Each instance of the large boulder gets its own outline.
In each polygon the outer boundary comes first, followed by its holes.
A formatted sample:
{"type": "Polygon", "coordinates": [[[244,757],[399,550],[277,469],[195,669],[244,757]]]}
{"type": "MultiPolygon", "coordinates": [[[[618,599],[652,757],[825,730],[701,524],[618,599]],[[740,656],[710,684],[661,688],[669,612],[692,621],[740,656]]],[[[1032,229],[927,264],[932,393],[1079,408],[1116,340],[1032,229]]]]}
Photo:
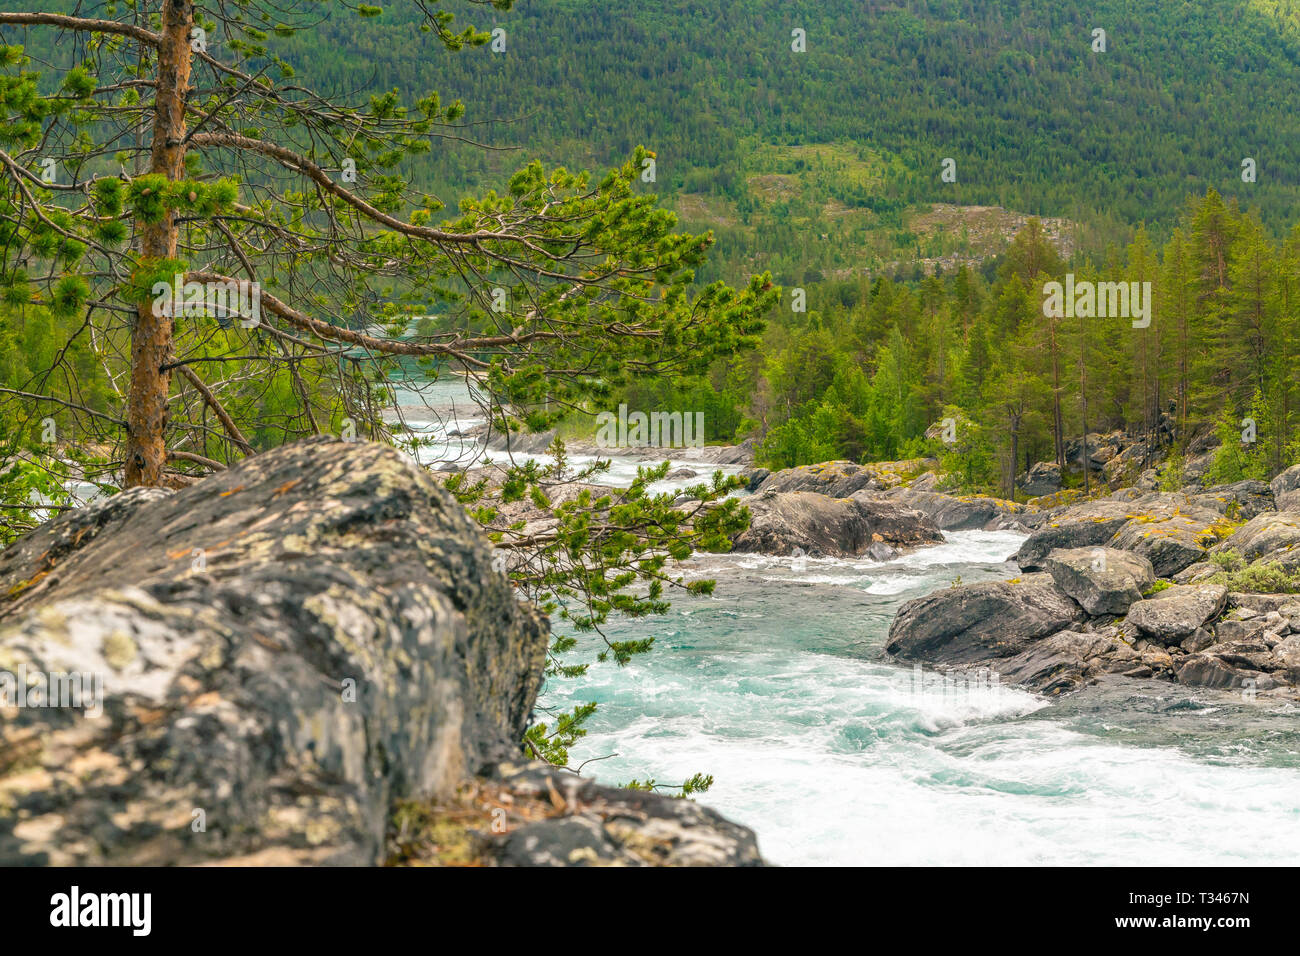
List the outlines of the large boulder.
{"type": "MultiPolygon", "coordinates": [[[[623,862],[756,862],[752,834],[706,811],[679,812],[672,797],[581,787],[573,802],[548,796],[520,817],[528,786],[502,768],[517,760],[542,678],[549,637],[545,618],[518,599],[477,526],[431,475],[391,447],[321,438],[258,455],[178,492],[136,488],[52,520],[0,554],[0,780],[0,864],[371,864],[402,859],[411,820],[428,822],[439,838],[461,830],[466,789],[492,788],[493,805],[477,807],[474,819],[495,822],[497,809],[506,814],[507,834],[485,834],[481,863],[521,862],[503,846],[517,828],[562,813],[601,823],[623,862]]],[[[569,850],[543,826],[524,843],[537,857],[569,850]]]]}
{"type": "Polygon", "coordinates": [[[917,489],[913,486],[888,490],[881,496],[926,514],[942,531],[955,530],[982,529],[1004,516],[1018,516],[1025,511],[1025,506],[1000,499],[982,496],[956,496],[917,489]]]}
{"type": "Polygon", "coordinates": [[[1062,471],[1060,466],[1054,462],[1038,462],[1032,466],[1020,482],[1021,489],[1027,496],[1037,497],[1055,494],[1062,488],[1062,471]]]}
{"type": "Polygon", "coordinates": [[[1223,613],[1227,600],[1227,589],[1220,585],[1203,584],[1199,585],[1176,585],[1159,592],[1150,598],[1134,603],[1128,611],[1126,621],[1149,639],[1165,645],[1177,644],[1194,633],[1205,624],[1223,613]]]}
{"type": "Polygon", "coordinates": [[[1139,514],[1132,503],[1120,501],[1098,500],[1054,510],[1022,544],[1014,559],[1022,569],[1027,571],[1043,569],[1048,555],[1055,550],[1105,546],[1120,529],[1139,514]]]}
{"type": "Polygon", "coordinates": [[[1133,603],[1142,599],[1142,592],[1155,583],[1156,576],[1150,563],[1144,556],[1110,548],[1082,548],[1078,549],[1060,549],[1050,553],[1045,561],[1047,570],[1058,587],[1075,600],[1091,615],[1124,615],[1133,603]]]}
{"type": "Polygon", "coordinates": [[[881,490],[886,486],[879,481],[875,472],[867,467],[848,461],[831,461],[818,464],[799,466],[770,473],[754,490],[763,493],[804,492],[815,493],[835,498],[845,498],[862,489],[881,490]]]}
{"type": "Polygon", "coordinates": [[[1270,483],[1270,489],[1273,495],[1276,508],[1283,511],[1287,510],[1300,512],[1300,464],[1292,466],[1279,474],[1270,483]]]}
{"type": "Polygon", "coordinates": [[[1260,514],[1252,519],[1218,544],[1213,550],[1217,552],[1233,551],[1249,562],[1264,560],[1277,561],[1287,566],[1300,566],[1300,511],[1285,511],[1260,514]]]}
{"type": "Polygon", "coordinates": [[[1010,581],[990,582],[947,588],[903,604],[892,623],[885,649],[889,653],[904,659],[956,664],[979,663],[1020,654],[1034,641],[1067,628],[1085,617],[1081,607],[1054,583],[1049,574],[1037,574],[1010,581]]]}
{"type": "Polygon", "coordinates": [[[1124,525],[1111,541],[1111,547],[1131,551],[1148,559],[1158,577],[1172,577],[1186,568],[1206,558],[1208,546],[1217,542],[1216,527],[1219,517],[1215,512],[1189,507],[1170,514],[1138,517],[1124,525]]]}
{"type": "Polygon", "coordinates": [[[896,548],[911,548],[943,542],[943,535],[927,516],[894,502],[867,494],[859,494],[849,498],[834,498],[810,492],[771,493],[764,491],[746,501],[752,516],[750,527],[734,539],[733,550],[778,555],[801,554],[813,556],[850,557],[871,553],[874,545],[884,544],[896,548]]]}
{"type": "Polygon", "coordinates": [[[137,488],[50,522],[0,554],[0,668],[10,673],[95,675],[103,687],[94,708],[19,707],[0,733],[0,773],[0,862],[74,864],[227,861],[370,864],[381,861],[389,810],[395,800],[449,793],[466,774],[516,752],[538,689],[549,631],[543,618],[517,600],[466,512],[419,467],[386,446],[315,439],[261,455],[174,494],[137,488]]]}

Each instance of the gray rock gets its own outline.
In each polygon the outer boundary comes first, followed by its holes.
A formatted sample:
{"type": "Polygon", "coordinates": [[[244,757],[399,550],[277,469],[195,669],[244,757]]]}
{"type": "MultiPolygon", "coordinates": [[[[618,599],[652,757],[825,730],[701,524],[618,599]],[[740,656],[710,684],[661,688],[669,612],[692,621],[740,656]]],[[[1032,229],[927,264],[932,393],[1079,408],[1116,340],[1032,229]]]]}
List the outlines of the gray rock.
{"type": "Polygon", "coordinates": [[[939,482],[939,477],[937,473],[932,471],[928,471],[909,482],[907,487],[915,491],[934,491],[939,482]]]}
{"type": "Polygon", "coordinates": [[[540,684],[549,634],[544,618],[518,602],[475,524],[430,475],[388,446],[317,439],[262,454],[173,494],[137,489],[60,516],[0,554],[0,669],[99,674],[104,682],[101,718],[73,708],[20,708],[14,720],[0,721],[0,753],[28,755],[17,762],[0,760],[0,863],[117,864],[223,862],[372,864],[382,861],[389,812],[395,801],[451,793],[467,773],[516,753],[540,684]],[[191,830],[192,810],[203,810],[206,831],[191,830]]]}
{"type": "Polygon", "coordinates": [[[1032,466],[1021,481],[1020,486],[1022,490],[1027,496],[1036,497],[1054,494],[1061,489],[1062,478],[1060,466],[1054,462],[1038,462],[1032,466]]]}
{"type": "Polygon", "coordinates": [[[917,490],[914,485],[885,491],[880,497],[924,513],[943,531],[980,529],[1005,516],[1019,516],[1025,512],[1024,506],[1000,499],[981,496],[956,496],[940,493],[917,490]]]}
{"type": "Polygon", "coordinates": [[[1131,503],[1100,500],[1053,511],[1047,518],[1021,546],[1014,559],[1024,571],[1044,569],[1047,555],[1054,550],[1103,546],[1108,544],[1117,532],[1138,514],[1131,503]]]}
{"type": "Polygon", "coordinates": [[[1178,584],[1192,584],[1199,583],[1212,576],[1219,573],[1222,569],[1210,561],[1199,561],[1172,575],[1171,580],[1178,584]]]}
{"type": "Polygon", "coordinates": [[[1216,643],[1216,636],[1203,626],[1186,638],[1179,645],[1184,652],[1191,654],[1204,650],[1216,643]]]}
{"type": "Polygon", "coordinates": [[[1228,605],[1232,608],[1237,609],[1236,617],[1245,618],[1249,614],[1260,615],[1276,611],[1280,613],[1282,609],[1297,602],[1297,594],[1278,594],[1243,592],[1229,592],[1228,605]]]}
{"type": "Polygon", "coordinates": [[[1270,487],[1278,510],[1290,510],[1300,512],[1300,463],[1290,467],[1271,480],[1270,487]]]}
{"type": "Polygon", "coordinates": [[[1110,548],[1055,549],[1045,560],[1046,567],[1056,584],[1091,615],[1124,615],[1133,603],[1142,599],[1142,592],[1157,580],[1151,564],[1144,556],[1110,548]]]}
{"type": "Polygon", "coordinates": [[[1131,648],[1115,639],[1113,635],[1066,630],[1032,643],[1024,652],[997,662],[997,672],[1001,680],[1054,696],[1075,690],[1096,674],[1129,669],[1140,660],[1139,655],[1131,648]]]}
{"type": "Polygon", "coordinates": [[[862,556],[877,542],[898,548],[915,547],[942,542],[943,536],[931,520],[924,515],[893,502],[866,494],[845,498],[834,498],[810,492],[790,492],[774,493],[763,491],[746,501],[752,515],[751,526],[733,540],[734,551],[781,555],[800,553],[812,556],[862,556]]]}
{"type": "Polygon", "coordinates": [[[1247,561],[1252,563],[1259,560],[1278,561],[1287,566],[1300,566],[1300,512],[1275,512],[1261,514],[1250,520],[1214,548],[1214,552],[1234,551],[1247,561]]]}
{"type": "Polygon", "coordinates": [[[1268,690],[1281,686],[1280,682],[1267,673],[1234,667],[1208,652],[1188,655],[1178,662],[1176,673],[1178,682],[1187,685],[1223,690],[1239,690],[1243,691],[1268,690]]]}
{"type": "Polygon", "coordinates": [[[541,820],[525,822],[502,836],[486,836],[485,855],[503,866],[763,866],[754,833],[691,800],[677,799],[654,793],[605,787],[535,762],[522,768],[508,767],[503,782],[518,804],[519,800],[562,804],[561,812],[541,820]]]}
{"type": "Polygon", "coordinates": [[[1177,644],[1223,612],[1227,599],[1227,589],[1220,585],[1176,585],[1132,605],[1125,620],[1150,639],[1166,645],[1177,644]]]}
{"type": "Polygon", "coordinates": [[[1250,641],[1260,639],[1267,629],[1263,616],[1258,616],[1248,620],[1223,619],[1213,626],[1213,631],[1216,643],[1250,641]]]}
{"type": "Polygon", "coordinates": [[[1231,484],[1209,487],[1202,493],[1192,495],[1191,499],[1196,505],[1236,519],[1248,520],[1262,513],[1276,510],[1275,497],[1269,485],[1257,480],[1246,480],[1231,484]]]}
{"type": "Polygon", "coordinates": [[[771,473],[757,486],[757,491],[765,494],[774,493],[810,492],[835,498],[845,498],[862,489],[880,490],[884,487],[876,478],[875,472],[864,466],[848,461],[832,461],[813,465],[799,466],[771,473]]]}
{"type": "Polygon", "coordinates": [[[541,681],[548,643],[546,619],[518,600],[478,528],[433,477],[391,447],[321,438],[258,455],[179,492],[134,489],[50,521],[0,555],[0,672],[83,673],[102,677],[102,716],[84,707],[21,707],[0,728],[0,864],[369,864],[407,861],[499,864],[564,859],[609,847],[615,863],[741,865],[761,862],[752,833],[697,805],[662,794],[611,790],[537,763],[513,768],[541,681]],[[523,849],[507,849],[491,830],[491,805],[518,810],[526,804],[523,849]],[[422,842],[413,820],[433,823],[427,861],[411,849],[422,842]],[[489,806],[456,804],[488,787],[496,798],[489,806]],[[483,820],[480,834],[463,821],[483,820]]]}
{"type": "Polygon", "coordinates": [[[1036,574],[1012,581],[980,583],[944,589],[902,605],[892,623],[885,650],[903,659],[959,664],[977,663],[1020,654],[1035,640],[1062,631],[1085,617],[1082,608],[1056,585],[1049,574],[1036,574]]]}
{"type": "Polygon", "coordinates": [[[1285,638],[1272,648],[1272,653],[1290,672],[1293,681],[1300,677],[1300,634],[1294,634],[1285,638]]]}
{"type": "Polygon", "coordinates": [[[1191,513],[1181,512],[1153,520],[1145,516],[1131,521],[1122,527],[1111,542],[1112,547],[1134,552],[1148,559],[1158,577],[1172,577],[1187,568],[1205,559],[1207,553],[1206,542],[1214,543],[1213,526],[1218,517],[1212,512],[1196,509],[1191,513]]]}

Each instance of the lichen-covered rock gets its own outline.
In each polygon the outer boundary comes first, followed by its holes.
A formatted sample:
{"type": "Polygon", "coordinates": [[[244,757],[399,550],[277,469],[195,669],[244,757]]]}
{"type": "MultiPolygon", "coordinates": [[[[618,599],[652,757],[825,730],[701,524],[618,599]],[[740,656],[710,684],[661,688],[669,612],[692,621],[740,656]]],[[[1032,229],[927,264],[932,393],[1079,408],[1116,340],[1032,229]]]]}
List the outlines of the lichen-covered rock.
{"type": "Polygon", "coordinates": [[[133,490],[55,519],[0,554],[0,670],[27,676],[65,672],[102,679],[102,696],[90,706],[0,708],[0,863],[121,864],[224,862],[369,864],[380,861],[392,802],[452,791],[466,775],[515,753],[538,691],[548,629],[538,613],[517,601],[507,580],[493,569],[490,549],[461,506],[418,466],[386,446],[315,439],[264,453],[178,492],[133,490]]]}
{"type": "Polygon", "coordinates": [[[1046,557],[1054,550],[1105,546],[1122,527],[1140,514],[1131,503],[1121,501],[1099,500],[1062,508],[1051,513],[1047,517],[1021,546],[1014,559],[1022,570],[1044,570],[1046,557]]]}
{"type": "Polygon", "coordinates": [[[1202,509],[1188,509],[1153,520],[1145,516],[1133,520],[1124,525],[1110,542],[1110,547],[1133,552],[1149,560],[1157,577],[1171,577],[1206,558],[1208,545],[1216,543],[1216,523],[1220,517],[1213,512],[1202,509]]]}
{"type": "Polygon", "coordinates": [[[956,496],[918,489],[914,485],[904,488],[892,489],[881,496],[927,515],[941,531],[982,529],[1003,518],[1018,518],[1024,515],[1026,507],[1010,501],[982,496],[956,496]]]}
{"type": "Polygon", "coordinates": [[[691,800],[675,799],[651,792],[610,788],[537,763],[520,768],[506,768],[502,778],[514,796],[541,798],[560,793],[560,812],[512,829],[487,843],[487,856],[503,866],[763,866],[754,834],[691,800]]]}
{"type": "Polygon", "coordinates": [[[1143,591],[1155,583],[1156,576],[1150,562],[1140,555],[1109,548],[1059,549],[1050,553],[1045,562],[1048,571],[1058,586],[1081,605],[1089,615],[1124,615],[1135,601],[1141,600],[1143,591]]]}
{"type": "Polygon", "coordinates": [[[766,476],[756,490],[765,493],[782,493],[805,492],[820,494],[835,498],[845,498],[862,489],[882,489],[886,486],[879,481],[875,472],[867,467],[848,461],[831,461],[817,464],[798,466],[774,472],[766,476]]]}
{"type": "Polygon", "coordinates": [[[752,515],[750,527],[733,541],[734,551],[780,555],[801,554],[813,556],[848,557],[872,553],[873,545],[882,543],[897,548],[908,548],[943,542],[943,535],[927,516],[893,502],[861,492],[848,498],[836,498],[809,492],[762,492],[746,501],[752,515]]]}
{"type": "Polygon", "coordinates": [[[1220,585],[1205,584],[1201,585],[1177,585],[1157,593],[1150,598],[1135,603],[1130,607],[1126,620],[1151,640],[1168,645],[1177,644],[1223,612],[1227,601],[1227,589],[1220,585]]]}
{"type": "Polygon", "coordinates": [[[1214,548],[1215,552],[1233,551],[1249,562],[1262,561],[1277,561],[1288,567],[1300,567],[1300,511],[1284,511],[1260,514],[1232,533],[1214,548]]]}
{"type": "Polygon", "coordinates": [[[1086,616],[1078,604],[1056,585],[1049,574],[1037,574],[1010,581],[990,582],[947,588],[903,604],[891,625],[885,650],[903,659],[955,664],[979,663],[1020,654],[1036,640],[1066,629],[1086,616]]]}
{"type": "Polygon", "coordinates": [[[1259,480],[1244,480],[1235,483],[1210,487],[1202,493],[1192,495],[1190,500],[1196,505],[1236,519],[1248,520],[1262,513],[1276,510],[1275,496],[1269,485],[1259,480]]]}

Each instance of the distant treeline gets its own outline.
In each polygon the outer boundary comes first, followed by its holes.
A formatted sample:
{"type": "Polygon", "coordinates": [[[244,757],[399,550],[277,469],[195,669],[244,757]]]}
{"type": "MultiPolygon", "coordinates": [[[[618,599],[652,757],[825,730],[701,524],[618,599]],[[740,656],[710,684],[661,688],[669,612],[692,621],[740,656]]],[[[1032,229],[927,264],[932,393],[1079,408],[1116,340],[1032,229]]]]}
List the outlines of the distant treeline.
{"type": "Polygon", "coordinates": [[[1171,434],[1178,443],[1217,426],[1225,441],[1211,477],[1221,481],[1270,475],[1300,458],[1300,226],[1283,240],[1270,240],[1258,218],[1213,191],[1188,205],[1170,239],[1160,248],[1141,229],[1127,246],[1067,267],[1033,220],[1015,239],[992,281],[969,269],[899,284],[888,278],[810,287],[807,313],[791,312],[792,292],[768,329],[759,353],[716,368],[709,382],[647,385],[628,399],[639,407],[704,407],[710,414],[713,441],[759,435],[763,460],[777,467],[843,458],[868,461],[937,453],[966,488],[1010,493],[1012,475],[1038,460],[1063,461],[1065,445],[1084,434],[1120,428],[1167,444],[1171,434]],[[1154,301],[1147,318],[1044,315],[1045,286],[1071,273],[1082,282],[1151,282],[1154,301]],[[948,417],[956,423],[956,443],[947,443],[927,429],[948,417]],[[1253,423],[1254,442],[1241,440],[1247,418],[1253,423]]]}

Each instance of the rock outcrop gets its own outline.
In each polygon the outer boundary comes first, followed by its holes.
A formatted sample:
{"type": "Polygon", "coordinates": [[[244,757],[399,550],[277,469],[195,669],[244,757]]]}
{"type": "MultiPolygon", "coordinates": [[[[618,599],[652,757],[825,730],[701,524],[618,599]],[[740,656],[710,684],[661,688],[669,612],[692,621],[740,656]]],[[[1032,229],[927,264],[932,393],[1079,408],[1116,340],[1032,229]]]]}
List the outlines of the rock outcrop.
{"type": "Polygon", "coordinates": [[[1205,558],[1208,546],[1216,542],[1214,529],[1219,519],[1218,514],[1200,509],[1181,509],[1169,514],[1142,515],[1121,527],[1109,544],[1113,548],[1132,552],[1148,559],[1157,577],[1170,577],[1205,558]]]}
{"type": "Polygon", "coordinates": [[[831,461],[818,464],[790,468],[770,473],[756,486],[755,491],[767,494],[805,492],[820,494],[833,498],[846,498],[860,490],[880,490],[885,487],[877,478],[876,473],[867,467],[847,461],[831,461]]]}
{"type": "Polygon", "coordinates": [[[1054,550],[1099,547],[1108,544],[1115,534],[1138,514],[1129,502],[1100,500],[1061,509],[1051,515],[1023,542],[1014,559],[1023,571],[1044,570],[1047,556],[1054,550]]]}
{"type": "Polygon", "coordinates": [[[1055,583],[1049,574],[1037,574],[1010,581],[981,583],[944,589],[903,604],[892,623],[885,651],[900,658],[951,664],[982,663],[1019,654],[1037,640],[1065,629],[1086,617],[1080,606],[1055,583]]]}
{"type": "Polygon", "coordinates": [[[1300,463],[1287,469],[1272,479],[1270,483],[1270,489],[1274,497],[1275,507],[1279,510],[1300,512],[1300,463]]]}
{"type": "Polygon", "coordinates": [[[1176,585],[1132,605],[1125,620],[1135,626],[1139,632],[1152,640],[1167,645],[1180,643],[1224,611],[1227,599],[1227,589],[1221,585],[1176,585]]]}
{"type": "MultiPolygon", "coordinates": [[[[545,618],[518,600],[478,529],[432,476],[387,446],[316,439],[261,454],[178,492],[134,489],[52,520],[0,554],[0,688],[10,706],[0,706],[0,864],[375,864],[391,858],[394,808],[454,801],[467,784],[517,759],[539,686],[549,637],[545,618]]],[[[679,811],[668,796],[630,794],[623,847],[661,835],[662,862],[754,862],[752,835],[703,810],[679,811]],[[678,820],[676,831],[651,821],[662,814],[678,820]]],[[[494,838],[497,862],[538,862],[504,850],[511,832],[494,838]]],[[[607,819],[619,819],[619,790],[599,795],[607,819]]]]}
{"type": "Polygon", "coordinates": [[[1142,599],[1143,591],[1155,584],[1156,576],[1150,562],[1142,556],[1111,548],[1093,549],[1060,549],[1050,553],[1044,564],[1058,587],[1078,602],[1090,616],[1125,615],[1133,603],[1142,599]]]}
{"type": "Polygon", "coordinates": [[[1276,561],[1287,566],[1300,567],[1300,511],[1264,513],[1252,519],[1236,530],[1213,549],[1216,553],[1233,552],[1247,562],[1264,561],[1276,561]]]}
{"type": "Polygon", "coordinates": [[[801,554],[810,556],[851,557],[870,554],[874,557],[888,557],[891,549],[912,548],[943,542],[943,536],[931,520],[921,513],[867,493],[859,493],[847,498],[834,498],[810,492],[763,492],[745,501],[752,514],[750,527],[734,539],[734,551],[779,555],[801,554]]]}
{"type": "MultiPolygon", "coordinates": [[[[960,669],[992,668],[1004,679],[1050,694],[1069,691],[1105,674],[1161,679],[1252,694],[1275,691],[1289,699],[1300,699],[1299,637],[1300,591],[1300,465],[1285,471],[1268,484],[1253,479],[1205,488],[1202,479],[1214,457],[1212,434],[1188,446],[1182,491],[1162,491],[1174,474],[1152,466],[1148,445],[1114,434],[1088,436],[1087,467],[1103,472],[1112,489],[1129,480],[1135,484],[1087,501],[1073,488],[1002,509],[990,521],[990,504],[903,487],[883,494],[928,513],[942,529],[1003,527],[1029,531],[1013,559],[1028,576],[1016,581],[955,587],[903,605],[891,628],[887,651],[897,657],[960,669]]],[[[1050,490],[1059,478],[1055,468],[1041,462],[1018,482],[1022,488],[1050,490]]],[[[1074,442],[1067,450],[1068,465],[1082,465],[1083,442],[1074,442]]]]}
{"type": "Polygon", "coordinates": [[[1054,462],[1038,462],[1032,466],[1020,482],[1020,487],[1025,494],[1031,497],[1040,497],[1054,494],[1060,491],[1062,487],[1062,468],[1054,462]]]}
{"type": "Polygon", "coordinates": [[[982,496],[956,496],[908,487],[896,488],[883,493],[883,497],[925,514],[943,531],[956,530],[984,529],[1008,523],[1016,523],[1027,515],[1025,506],[1001,499],[982,496]]]}

